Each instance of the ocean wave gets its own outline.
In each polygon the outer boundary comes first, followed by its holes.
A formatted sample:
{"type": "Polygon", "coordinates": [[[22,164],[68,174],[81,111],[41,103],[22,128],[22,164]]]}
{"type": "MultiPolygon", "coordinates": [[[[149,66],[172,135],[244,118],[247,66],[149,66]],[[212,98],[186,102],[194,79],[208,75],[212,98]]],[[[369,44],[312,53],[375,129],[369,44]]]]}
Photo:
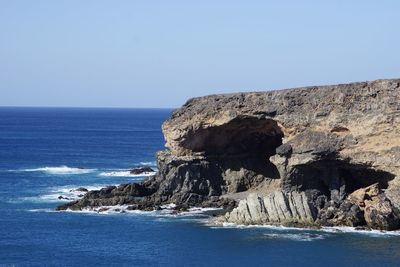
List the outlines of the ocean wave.
{"type": "Polygon", "coordinates": [[[242,229],[261,228],[273,230],[284,231],[290,230],[297,231],[308,231],[313,230],[315,229],[307,228],[292,227],[280,225],[270,225],[266,224],[252,225],[248,225],[232,223],[225,223],[219,224],[209,223],[211,224],[207,224],[212,228],[229,228],[242,229]]]}
{"type": "Polygon", "coordinates": [[[14,203],[29,202],[38,203],[67,202],[77,200],[83,197],[83,195],[87,192],[80,189],[84,188],[89,191],[94,190],[98,190],[102,188],[109,186],[107,185],[92,185],[88,186],[74,185],[67,185],[69,186],[53,187],[48,189],[48,193],[43,194],[35,196],[23,197],[16,199],[8,201],[14,203]]]}
{"type": "Polygon", "coordinates": [[[262,237],[269,239],[284,239],[296,241],[312,241],[319,240],[323,239],[327,237],[327,235],[311,233],[267,233],[262,235],[264,236],[262,237]]]}
{"type": "Polygon", "coordinates": [[[398,230],[394,231],[374,230],[376,229],[367,230],[363,230],[357,229],[353,227],[339,226],[335,227],[323,227],[319,230],[329,233],[350,233],[361,234],[378,237],[391,236],[400,236],[400,231],[398,230]]]}
{"type": "Polygon", "coordinates": [[[182,217],[201,216],[207,216],[208,218],[208,212],[221,210],[223,208],[205,208],[197,207],[193,207],[191,208],[190,208],[186,211],[181,212],[177,212],[173,210],[171,212],[161,215],[165,215],[175,217],[182,217]]]}
{"type": "Polygon", "coordinates": [[[86,213],[93,214],[93,213],[106,215],[109,214],[130,213],[130,214],[151,215],[156,213],[158,211],[148,211],[134,210],[130,210],[128,209],[129,205],[116,205],[114,206],[106,206],[94,207],[84,208],[81,210],[73,210],[69,209],[59,212],[65,212],[82,213],[86,213]]]}
{"type": "Polygon", "coordinates": [[[338,234],[347,233],[360,234],[372,236],[377,237],[381,237],[400,236],[400,231],[394,231],[372,230],[374,229],[369,230],[357,229],[354,227],[339,226],[335,227],[323,227],[314,229],[312,228],[308,228],[288,227],[280,225],[246,225],[231,223],[223,223],[219,225],[211,224],[208,222],[208,226],[215,229],[222,228],[234,228],[241,229],[262,228],[277,231],[285,232],[289,231],[306,232],[319,232],[319,233],[323,232],[329,234],[338,234]]]}
{"type": "Polygon", "coordinates": [[[97,169],[89,169],[78,167],[70,167],[63,165],[62,166],[52,167],[45,167],[28,169],[14,170],[9,170],[11,171],[15,171],[34,172],[42,172],[50,174],[62,175],[69,174],[85,174],[94,172],[97,169]]]}
{"type": "Polygon", "coordinates": [[[32,212],[57,212],[56,210],[48,208],[42,208],[40,209],[30,209],[27,211],[32,212]]]}
{"type": "Polygon", "coordinates": [[[150,166],[154,167],[158,165],[157,164],[155,161],[150,161],[148,162],[140,162],[139,164],[143,166],[150,166]]]}
{"type": "MultiPolygon", "coordinates": [[[[177,212],[173,209],[177,206],[174,204],[169,204],[161,206],[161,210],[146,211],[138,210],[130,210],[128,205],[105,206],[84,208],[85,209],[77,211],[68,209],[63,212],[94,213],[96,213],[105,215],[110,214],[117,214],[121,213],[128,214],[141,215],[157,217],[161,218],[165,218],[167,219],[172,217],[179,218],[185,218],[204,215],[206,217],[205,212],[215,210],[219,210],[219,208],[205,208],[195,207],[191,208],[184,212],[177,212]]],[[[204,219],[202,222],[205,223],[204,219]]]]}
{"type": "Polygon", "coordinates": [[[143,177],[152,176],[156,174],[156,172],[146,172],[139,174],[131,174],[129,170],[118,170],[120,171],[115,171],[103,172],[99,173],[100,176],[117,177],[143,177]]]}
{"type": "Polygon", "coordinates": [[[67,186],[57,187],[51,188],[49,194],[40,195],[38,198],[45,201],[55,202],[64,201],[70,201],[77,200],[83,197],[83,195],[87,192],[85,191],[99,190],[102,188],[109,186],[110,185],[101,185],[79,186],[75,185],[73,186],[69,185],[67,186]],[[82,190],[83,188],[87,190],[82,190]]]}

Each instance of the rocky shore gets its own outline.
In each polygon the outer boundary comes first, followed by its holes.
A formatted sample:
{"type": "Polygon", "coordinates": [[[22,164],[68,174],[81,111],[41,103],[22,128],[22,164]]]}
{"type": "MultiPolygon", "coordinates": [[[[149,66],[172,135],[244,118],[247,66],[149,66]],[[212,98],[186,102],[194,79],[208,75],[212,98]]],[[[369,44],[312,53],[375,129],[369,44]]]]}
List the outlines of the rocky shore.
{"type": "Polygon", "coordinates": [[[221,207],[226,209],[226,214],[212,219],[216,223],[263,224],[279,224],[301,226],[349,226],[387,230],[400,229],[400,80],[377,80],[377,81],[325,86],[319,86],[276,91],[214,95],[191,99],[182,107],[174,112],[162,126],[167,149],[157,153],[158,173],[142,182],[104,188],[100,190],[87,192],[81,199],[59,206],[58,210],[78,210],[105,206],[128,205],[130,209],[153,210],[170,203],[175,203],[177,212],[193,207],[221,207]]]}

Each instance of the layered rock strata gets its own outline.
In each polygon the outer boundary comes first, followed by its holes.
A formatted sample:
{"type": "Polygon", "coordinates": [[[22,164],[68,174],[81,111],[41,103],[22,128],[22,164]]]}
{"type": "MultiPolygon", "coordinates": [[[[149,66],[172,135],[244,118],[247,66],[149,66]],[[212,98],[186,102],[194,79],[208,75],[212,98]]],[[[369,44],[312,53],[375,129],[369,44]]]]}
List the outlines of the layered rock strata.
{"type": "Polygon", "coordinates": [[[281,224],[288,225],[292,224],[307,225],[312,225],[316,217],[313,205],[309,202],[305,192],[298,192],[294,191],[285,193],[281,191],[275,191],[263,197],[255,193],[249,194],[246,199],[239,202],[238,207],[229,212],[224,216],[216,220],[216,222],[230,222],[242,224],[281,224]]]}
{"type": "Polygon", "coordinates": [[[400,188],[400,80],[379,80],[375,81],[327,86],[319,86],[277,91],[215,95],[191,99],[181,108],[175,111],[163,125],[167,150],[157,153],[158,173],[139,184],[121,185],[87,193],[82,199],[59,207],[58,209],[78,209],[121,204],[130,205],[132,209],[155,209],[167,203],[175,203],[180,210],[193,206],[225,207],[229,211],[216,221],[252,224],[269,223],[308,225],[348,225],[390,230],[399,228],[400,188]]]}

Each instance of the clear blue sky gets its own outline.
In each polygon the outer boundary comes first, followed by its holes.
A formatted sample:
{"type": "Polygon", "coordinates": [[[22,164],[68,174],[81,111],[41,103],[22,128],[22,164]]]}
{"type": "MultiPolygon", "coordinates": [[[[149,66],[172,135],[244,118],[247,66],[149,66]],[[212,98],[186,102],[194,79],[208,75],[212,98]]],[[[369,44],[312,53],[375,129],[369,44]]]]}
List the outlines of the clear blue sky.
{"type": "Polygon", "coordinates": [[[0,0],[0,106],[68,106],[131,107],[178,107],[189,97],[225,92],[265,90],[314,85],[400,77],[400,1],[339,0],[335,1],[225,1],[209,0],[193,1],[155,0],[131,1],[115,0],[103,1],[75,0],[55,1],[25,0],[0,0]]]}

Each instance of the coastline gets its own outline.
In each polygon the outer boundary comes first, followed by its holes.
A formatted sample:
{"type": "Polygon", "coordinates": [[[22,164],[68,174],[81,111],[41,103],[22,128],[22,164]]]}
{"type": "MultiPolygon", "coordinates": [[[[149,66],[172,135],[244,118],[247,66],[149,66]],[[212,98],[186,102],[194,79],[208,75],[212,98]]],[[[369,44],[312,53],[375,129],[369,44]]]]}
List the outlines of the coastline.
{"type": "Polygon", "coordinates": [[[400,100],[400,80],[393,79],[276,91],[214,95],[190,99],[164,122],[162,127],[167,149],[157,152],[156,159],[158,172],[139,183],[122,184],[88,192],[81,199],[58,206],[57,210],[80,210],[88,208],[96,209],[106,206],[128,205],[130,210],[161,210],[163,205],[174,203],[176,212],[185,211],[193,207],[223,208],[227,213],[220,217],[222,221],[243,224],[281,224],[305,226],[347,226],[390,231],[400,229],[400,134],[398,113],[400,100]],[[226,197],[239,195],[244,193],[248,194],[246,198],[239,199],[226,197]]]}

